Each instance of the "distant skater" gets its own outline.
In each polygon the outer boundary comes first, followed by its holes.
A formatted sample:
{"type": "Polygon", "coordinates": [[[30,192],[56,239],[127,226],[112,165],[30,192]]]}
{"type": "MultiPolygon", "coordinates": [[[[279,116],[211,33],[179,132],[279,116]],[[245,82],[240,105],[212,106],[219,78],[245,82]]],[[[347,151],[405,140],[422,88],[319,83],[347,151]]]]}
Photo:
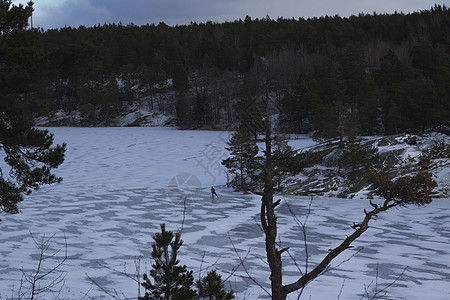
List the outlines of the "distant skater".
{"type": "Polygon", "coordinates": [[[214,200],[214,196],[216,196],[218,199],[219,197],[216,192],[214,188],[215,187],[211,187],[211,190],[212,200],[214,200]]]}

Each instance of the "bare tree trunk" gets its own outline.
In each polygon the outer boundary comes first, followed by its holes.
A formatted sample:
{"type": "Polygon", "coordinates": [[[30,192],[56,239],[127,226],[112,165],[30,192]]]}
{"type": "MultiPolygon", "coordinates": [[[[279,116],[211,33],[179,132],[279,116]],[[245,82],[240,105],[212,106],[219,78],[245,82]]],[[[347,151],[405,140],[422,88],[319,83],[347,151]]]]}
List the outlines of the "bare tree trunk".
{"type": "Polygon", "coordinates": [[[266,99],[265,142],[266,149],[265,154],[264,179],[264,189],[261,206],[261,222],[266,238],[266,253],[271,273],[270,277],[272,290],[272,299],[286,299],[286,294],[283,290],[282,279],[282,268],[281,253],[284,251],[279,251],[276,246],[277,228],[277,218],[275,214],[275,208],[279,203],[279,201],[273,203],[273,166],[271,152],[272,141],[271,132],[270,113],[269,115],[268,99],[266,99]]]}
{"type": "Polygon", "coordinates": [[[239,159],[240,167],[240,180],[241,188],[245,193],[246,191],[245,182],[244,178],[244,174],[243,170],[244,168],[243,163],[243,159],[242,154],[239,159]]]}

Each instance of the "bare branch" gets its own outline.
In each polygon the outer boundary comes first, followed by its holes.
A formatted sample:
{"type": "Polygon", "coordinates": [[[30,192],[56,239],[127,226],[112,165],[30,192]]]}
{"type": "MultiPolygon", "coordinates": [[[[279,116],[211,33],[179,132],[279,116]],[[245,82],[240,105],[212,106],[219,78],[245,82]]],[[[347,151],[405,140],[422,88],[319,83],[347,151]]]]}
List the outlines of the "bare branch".
{"type": "Polygon", "coordinates": [[[238,276],[243,277],[239,275],[235,275],[235,274],[238,269],[247,258],[250,253],[250,250],[248,250],[247,253],[242,260],[240,258],[240,262],[236,267],[232,268],[231,272],[223,271],[224,272],[229,274],[229,276],[223,280],[225,282],[229,280],[232,276],[238,276]]]}
{"type": "Polygon", "coordinates": [[[257,220],[255,216],[254,218],[253,216],[255,223],[261,231],[261,232],[265,232],[264,231],[261,225],[257,220]]]}
{"type": "Polygon", "coordinates": [[[82,293],[83,295],[83,297],[79,300],[83,300],[88,297],[90,298],[93,299],[89,296],[88,296],[89,292],[93,289],[91,287],[86,293],[82,293]]]}
{"type": "MultiPolygon", "coordinates": [[[[292,215],[297,225],[300,229],[303,235],[304,246],[305,250],[305,273],[307,273],[308,269],[309,259],[308,246],[307,241],[306,224],[311,213],[311,209],[313,200],[315,198],[311,197],[308,207],[308,209],[304,222],[300,221],[297,216],[292,209],[289,203],[285,199],[285,202],[291,215],[292,215]]],[[[300,272],[303,277],[304,274],[301,270],[300,272]]]]}
{"type": "Polygon", "coordinates": [[[378,214],[400,204],[396,202],[385,201],[384,205],[380,207],[376,208],[369,212],[365,211],[365,218],[361,223],[350,236],[347,236],[341,244],[335,248],[330,250],[329,252],[315,268],[310,272],[305,274],[295,282],[291,284],[284,286],[287,293],[289,293],[299,289],[303,287],[322,273],[334,258],[347,249],[351,248],[350,244],[358,238],[369,228],[368,224],[371,219],[378,214]]]}
{"type": "Polygon", "coordinates": [[[137,283],[139,283],[139,280],[135,278],[137,277],[136,274],[130,275],[132,274],[127,273],[126,270],[122,271],[112,268],[105,264],[98,261],[97,260],[97,264],[102,267],[120,275],[122,275],[136,282],[137,283]]]}
{"type": "Polygon", "coordinates": [[[337,297],[337,300],[339,300],[340,297],[342,293],[345,283],[345,279],[344,279],[340,289],[339,293],[337,297]]]}
{"type": "Polygon", "coordinates": [[[36,269],[28,273],[27,273],[22,266],[22,276],[19,289],[17,295],[17,299],[31,299],[29,300],[37,299],[39,295],[48,292],[54,295],[53,299],[58,299],[64,286],[66,273],[65,271],[59,269],[64,265],[67,258],[67,239],[64,233],[65,247],[65,253],[62,259],[58,255],[61,250],[57,250],[50,254],[46,254],[49,252],[51,241],[55,236],[55,234],[48,238],[46,238],[44,234],[39,242],[30,231],[31,237],[39,250],[39,257],[36,269]],[[45,271],[44,265],[50,258],[57,261],[56,265],[45,271]],[[59,288],[55,291],[52,290],[59,286],[59,288]],[[50,275],[56,275],[50,278],[50,275]],[[25,284],[29,284],[28,288],[25,284]],[[49,281],[45,280],[49,278],[49,281]]]}
{"type": "Polygon", "coordinates": [[[282,199],[278,199],[278,200],[274,202],[273,206],[274,208],[280,204],[281,200],[282,199]]]}
{"type": "Polygon", "coordinates": [[[119,297],[121,296],[118,296],[116,291],[113,293],[110,292],[103,287],[99,284],[92,278],[86,273],[85,272],[86,277],[101,290],[106,294],[111,297],[117,300],[123,300],[119,297]]]}
{"type": "Polygon", "coordinates": [[[187,200],[187,196],[186,196],[183,201],[183,215],[180,231],[179,230],[180,235],[182,234],[184,227],[184,225],[186,217],[187,206],[186,204],[187,200]]]}
{"type": "MultiPolygon", "coordinates": [[[[324,274],[330,271],[338,269],[338,268],[344,264],[349,261],[356,256],[364,249],[362,248],[359,249],[349,257],[346,259],[342,261],[338,264],[337,265],[332,267],[329,264],[327,267],[321,274],[324,274]]],[[[353,248],[353,246],[350,246],[350,248],[353,248]]]]}
{"type": "Polygon", "coordinates": [[[372,297],[370,294],[369,289],[373,282],[373,280],[368,286],[364,285],[364,289],[365,289],[364,293],[360,299],[362,299],[366,296],[368,300],[373,300],[386,295],[388,289],[393,285],[404,275],[406,270],[407,270],[407,267],[404,268],[401,273],[395,279],[380,290],[378,290],[379,266],[377,263],[376,272],[375,285],[372,297]]]}
{"type": "Polygon", "coordinates": [[[205,255],[206,252],[204,251],[202,255],[201,260],[200,266],[199,273],[198,281],[200,281],[202,276],[202,269],[204,261],[205,255]]]}
{"type": "Polygon", "coordinates": [[[302,275],[304,274],[297,262],[296,260],[292,255],[288,249],[287,251],[286,251],[289,256],[293,262],[300,274],[302,275]]]}
{"type": "Polygon", "coordinates": [[[289,250],[289,247],[286,247],[280,250],[278,250],[278,254],[280,255],[285,252],[289,250]]]}
{"type": "Polygon", "coordinates": [[[245,266],[244,261],[239,254],[229,234],[228,235],[229,239],[232,245],[234,250],[240,261],[240,264],[243,268],[248,277],[245,277],[249,279],[252,281],[258,286],[265,292],[267,293],[267,295],[271,296],[271,294],[257,281],[250,275],[246,267],[245,266]]]}

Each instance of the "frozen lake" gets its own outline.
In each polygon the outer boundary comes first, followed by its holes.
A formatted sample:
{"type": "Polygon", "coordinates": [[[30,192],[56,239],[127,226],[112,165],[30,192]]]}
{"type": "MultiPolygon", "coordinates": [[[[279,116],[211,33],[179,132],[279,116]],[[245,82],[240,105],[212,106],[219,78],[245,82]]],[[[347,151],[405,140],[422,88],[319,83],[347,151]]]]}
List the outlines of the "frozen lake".
{"type": "MultiPolygon", "coordinates": [[[[64,255],[65,241],[67,241],[67,260],[61,270],[66,272],[65,282],[61,295],[71,299],[110,298],[89,280],[88,275],[108,291],[121,291],[126,297],[136,298],[138,288],[136,282],[110,269],[135,274],[135,258],[141,257],[140,270],[141,275],[149,269],[152,238],[163,222],[168,230],[179,230],[182,225],[185,198],[186,206],[182,238],[185,242],[180,250],[180,261],[193,270],[196,278],[211,268],[217,269],[237,293],[237,299],[267,298],[266,292],[250,280],[242,268],[233,271],[239,264],[239,256],[245,259],[246,270],[267,290],[271,290],[268,284],[269,270],[265,261],[264,238],[258,224],[260,197],[256,195],[243,195],[226,188],[226,174],[219,162],[229,155],[224,148],[229,137],[229,132],[203,131],[181,131],[170,128],[52,128],[57,143],[66,142],[68,148],[65,162],[55,173],[65,179],[61,184],[44,187],[26,198],[20,206],[22,213],[14,215],[1,215],[0,232],[0,299],[8,299],[20,284],[22,267],[27,273],[36,268],[39,251],[30,235],[52,237],[50,250],[62,250],[58,255],[64,255]],[[212,202],[209,191],[213,184],[221,198],[212,202]]],[[[384,299],[450,299],[450,199],[437,199],[424,208],[410,207],[397,209],[384,214],[371,223],[371,228],[338,261],[334,262],[331,269],[308,286],[302,294],[305,299],[360,299],[367,288],[372,296],[376,285],[379,291],[391,284],[384,299]]],[[[347,235],[352,232],[350,225],[362,219],[367,200],[331,199],[316,198],[312,202],[307,228],[309,270],[347,235]]],[[[303,271],[305,263],[302,235],[285,203],[290,205],[300,220],[304,220],[310,201],[308,197],[280,196],[284,200],[277,211],[279,218],[279,235],[282,247],[291,246],[290,254],[303,271]]],[[[295,279],[299,271],[288,254],[283,259],[286,283],[295,279]]],[[[313,145],[312,141],[307,137],[294,141],[293,145],[298,148],[313,145]]],[[[52,267],[55,262],[49,259],[44,267],[52,267]]],[[[51,293],[41,299],[52,299],[51,293]]]]}

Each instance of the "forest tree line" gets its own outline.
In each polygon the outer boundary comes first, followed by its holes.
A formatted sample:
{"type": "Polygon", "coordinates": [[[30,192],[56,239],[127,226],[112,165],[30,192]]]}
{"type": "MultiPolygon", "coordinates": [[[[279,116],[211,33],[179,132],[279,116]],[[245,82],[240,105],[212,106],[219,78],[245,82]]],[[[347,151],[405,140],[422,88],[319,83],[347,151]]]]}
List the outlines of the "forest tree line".
{"type": "Polygon", "coordinates": [[[0,90],[6,94],[14,94],[17,102],[31,117],[44,116],[58,109],[69,112],[78,110],[93,124],[105,124],[122,112],[124,104],[144,103],[160,113],[175,114],[180,125],[187,128],[228,128],[232,124],[247,119],[254,109],[252,105],[258,97],[270,97],[280,130],[293,133],[315,132],[316,136],[324,138],[356,134],[387,134],[445,128],[450,120],[450,11],[444,6],[436,6],[428,10],[407,14],[362,14],[345,18],[334,16],[305,19],[252,19],[248,16],[243,20],[221,23],[210,22],[177,26],[169,26],[163,23],[142,26],[117,24],[105,24],[92,27],[64,28],[47,30],[33,29],[2,34],[2,39],[8,42],[0,44],[0,90]]]}

